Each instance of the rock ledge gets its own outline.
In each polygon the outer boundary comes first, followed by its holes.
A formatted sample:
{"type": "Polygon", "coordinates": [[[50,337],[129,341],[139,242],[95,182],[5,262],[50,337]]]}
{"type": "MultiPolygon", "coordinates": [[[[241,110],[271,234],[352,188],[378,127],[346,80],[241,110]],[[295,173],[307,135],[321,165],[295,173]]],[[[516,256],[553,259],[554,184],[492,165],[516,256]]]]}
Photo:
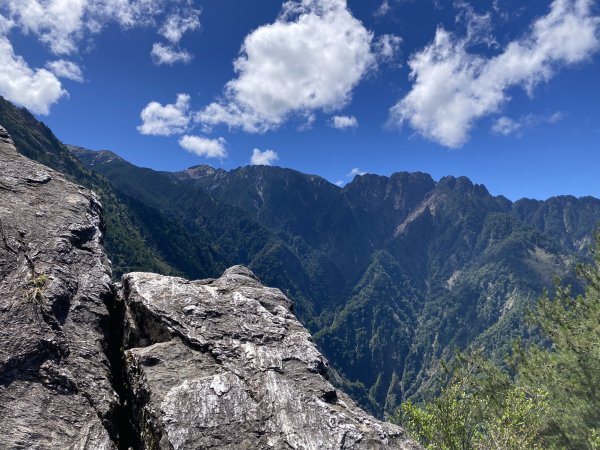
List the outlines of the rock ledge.
{"type": "Polygon", "coordinates": [[[135,424],[146,448],[175,449],[285,449],[408,449],[417,447],[408,440],[401,428],[380,422],[364,413],[344,394],[336,390],[325,377],[326,362],[315,346],[309,334],[291,312],[291,303],[279,290],[262,286],[252,272],[240,265],[227,270],[220,278],[190,282],[184,279],[144,273],[134,273],[123,276],[122,294],[126,307],[126,370],[133,398],[140,399],[134,406],[135,424]]]}

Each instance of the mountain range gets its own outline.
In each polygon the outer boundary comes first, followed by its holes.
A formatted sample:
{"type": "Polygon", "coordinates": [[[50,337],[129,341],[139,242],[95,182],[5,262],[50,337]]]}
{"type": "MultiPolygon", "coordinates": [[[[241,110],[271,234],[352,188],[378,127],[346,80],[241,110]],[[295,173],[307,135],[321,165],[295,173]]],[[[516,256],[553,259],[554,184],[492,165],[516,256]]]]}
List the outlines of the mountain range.
{"type": "Polygon", "coordinates": [[[278,167],[250,166],[228,171],[199,165],[180,172],[162,172],[134,166],[111,151],[93,151],[60,143],[50,129],[27,112],[0,98],[0,123],[11,135],[19,152],[64,173],[68,178],[97,192],[104,207],[106,249],[116,277],[126,272],[147,271],[193,278],[218,277],[229,265],[244,264],[265,284],[279,288],[294,301],[295,311],[331,364],[330,378],[366,408],[380,417],[395,410],[404,399],[424,398],[435,390],[442,363],[452,358],[456,348],[481,347],[492,354],[503,355],[515,337],[531,337],[523,318],[525,311],[533,305],[543,289],[551,289],[556,276],[578,287],[572,273],[575,264],[588,258],[592,235],[600,220],[600,200],[590,197],[558,196],[543,201],[524,199],[512,202],[463,177],[445,177],[437,181],[425,173],[397,172],[388,177],[370,174],[361,175],[341,188],[318,176],[278,167]]]}

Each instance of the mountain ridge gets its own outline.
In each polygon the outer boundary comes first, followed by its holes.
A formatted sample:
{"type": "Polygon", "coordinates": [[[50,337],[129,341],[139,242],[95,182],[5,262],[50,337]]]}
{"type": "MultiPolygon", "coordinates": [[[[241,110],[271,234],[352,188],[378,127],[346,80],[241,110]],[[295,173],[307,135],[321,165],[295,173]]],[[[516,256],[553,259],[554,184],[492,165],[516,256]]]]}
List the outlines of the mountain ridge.
{"type": "MultiPolygon", "coordinates": [[[[295,304],[296,312],[330,362],[332,379],[378,417],[392,413],[402,400],[424,398],[436,390],[441,363],[453,357],[455,347],[483,346],[497,356],[509,349],[512,338],[531,336],[522,318],[544,288],[552,290],[552,278],[561,276],[578,288],[570,274],[575,263],[587,257],[587,243],[600,218],[600,201],[589,197],[512,202],[463,177],[444,177],[436,182],[428,174],[400,172],[391,177],[372,175],[359,176],[342,189],[316,176],[308,176],[296,171],[270,167],[245,167],[232,172],[201,166],[189,177],[139,168],[104,151],[89,170],[70,155],[65,159],[78,167],[80,179],[91,187],[100,186],[104,196],[116,206],[107,210],[107,225],[127,217],[121,228],[107,226],[107,238],[109,256],[121,266],[194,278],[217,277],[226,267],[244,263],[266,284],[280,288],[295,304]],[[142,248],[164,261],[162,268],[152,268],[153,259],[128,260],[129,251],[142,248]],[[132,241],[114,239],[118,230],[132,230],[132,241]]],[[[42,129],[23,111],[6,105],[0,109],[0,123],[6,122],[24,136],[18,144],[43,161],[45,149],[26,135],[42,129]]]]}
{"type": "MultiPolygon", "coordinates": [[[[397,172],[388,177],[370,174],[359,175],[342,189],[317,176],[306,175],[292,169],[263,166],[246,166],[227,171],[203,165],[178,172],[161,174],[172,181],[203,189],[214,200],[241,209],[288,242],[297,242],[290,249],[299,263],[294,272],[304,273],[312,252],[318,251],[326,262],[320,267],[331,267],[335,282],[308,276],[308,282],[326,283],[320,297],[307,293],[310,309],[301,308],[301,316],[313,331],[320,348],[332,359],[334,371],[340,370],[339,383],[374,412],[392,411],[401,399],[413,395],[424,395],[435,386],[430,376],[441,361],[452,356],[451,346],[464,347],[470,343],[487,341],[498,352],[509,347],[509,340],[526,332],[521,316],[543,288],[551,289],[553,276],[567,276],[575,259],[586,257],[587,248],[564,240],[564,236],[579,230],[577,236],[585,235],[581,230],[595,218],[600,218],[600,202],[596,199],[567,197],[566,203],[559,197],[527,204],[528,215],[523,212],[525,200],[511,201],[504,197],[491,195],[484,185],[474,183],[466,177],[446,176],[437,181],[423,172],[397,172]],[[431,354],[431,362],[423,367],[421,361],[429,352],[415,341],[429,341],[437,335],[438,315],[443,313],[444,303],[462,303],[455,315],[463,309],[484,308],[484,313],[471,312],[473,322],[484,321],[471,332],[447,333],[443,351],[431,354]],[[557,202],[575,210],[581,202],[586,204],[587,214],[573,217],[571,230],[548,227],[562,211],[555,205],[551,220],[535,220],[548,206],[557,202]],[[493,295],[504,299],[493,298],[487,306],[470,305],[455,292],[467,288],[467,298],[486,303],[473,286],[486,282],[494,284],[493,295]],[[368,330],[358,358],[355,333],[358,329],[368,330]],[[403,334],[394,335],[394,329],[402,329],[408,323],[419,324],[403,334]],[[424,316],[432,316],[430,325],[423,325],[424,316]],[[402,357],[383,356],[384,352],[399,353],[402,357]],[[387,325],[369,325],[373,319],[387,325]],[[526,283],[519,282],[519,277],[533,280],[526,283]],[[563,241],[555,242],[556,236],[563,236],[563,241]],[[434,255],[449,255],[448,260],[434,255]],[[370,371],[381,376],[366,376],[370,371]],[[355,322],[361,316],[367,322],[355,322]],[[355,349],[349,354],[341,349],[355,349]],[[510,288],[499,288],[505,282],[510,288]],[[423,378],[423,371],[431,373],[423,378]]],[[[468,321],[457,317],[457,322],[468,328],[468,321]]],[[[136,179],[133,171],[126,177],[136,179]]]]}

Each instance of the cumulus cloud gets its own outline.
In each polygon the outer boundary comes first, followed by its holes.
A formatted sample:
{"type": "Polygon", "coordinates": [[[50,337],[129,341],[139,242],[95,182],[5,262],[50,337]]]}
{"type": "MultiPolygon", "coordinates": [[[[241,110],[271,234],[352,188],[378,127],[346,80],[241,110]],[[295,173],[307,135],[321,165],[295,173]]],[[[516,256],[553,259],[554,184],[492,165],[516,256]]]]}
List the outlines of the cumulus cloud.
{"type": "Polygon", "coordinates": [[[34,34],[56,54],[66,54],[73,53],[76,49],[76,41],[80,36],[84,27],[84,17],[87,4],[87,0],[5,0],[4,5],[8,11],[8,15],[16,26],[20,27],[24,32],[34,34]]]}
{"type": "Polygon", "coordinates": [[[271,166],[275,161],[279,160],[279,156],[275,151],[271,150],[260,151],[259,149],[255,148],[253,151],[250,161],[250,165],[264,165],[271,166]]]}
{"type": "Polygon", "coordinates": [[[164,64],[171,65],[180,62],[185,63],[189,63],[193,58],[191,54],[185,50],[178,50],[173,48],[172,46],[168,46],[161,43],[154,43],[151,53],[152,58],[155,64],[160,65],[164,64]]]}
{"type": "Polygon", "coordinates": [[[599,48],[599,27],[600,19],[592,14],[593,0],[555,0],[551,5],[550,12],[534,22],[529,33],[521,39],[510,42],[497,56],[488,58],[468,53],[468,39],[457,37],[439,27],[432,43],[410,58],[411,77],[414,81],[411,91],[390,110],[390,123],[399,126],[406,122],[423,136],[448,147],[460,147],[468,140],[470,131],[477,119],[495,112],[509,100],[508,89],[515,86],[522,86],[531,95],[536,85],[550,79],[558,69],[584,61],[599,48]]]}
{"type": "Polygon", "coordinates": [[[564,114],[561,112],[556,112],[549,115],[544,115],[528,114],[517,119],[513,119],[506,116],[502,116],[495,120],[492,125],[491,130],[492,133],[498,135],[507,136],[515,134],[520,135],[526,130],[544,124],[553,124],[558,122],[564,118],[564,114]]]}
{"type": "Polygon", "coordinates": [[[73,62],[62,59],[57,60],[46,63],[46,68],[60,78],[64,78],[79,82],[83,82],[83,77],[82,72],[79,66],[73,62]]]}
{"type": "Polygon", "coordinates": [[[342,130],[350,128],[354,128],[358,127],[358,120],[353,116],[333,116],[331,123],[331,127],[342,130]]]}
{"type": "Polygon", "coordinates": [[[227,156],[226,142],[224,138],[211,139],[199,136],[185,135],[179,141],[180,146],[189,152],[203,157],[212,158],[223,158],[227,156]]]}
{"type": "Polygon", "coordinates": [[[50,106],[57,102],[62,96],[67,94],[57,77],[47,69],[31,69],[22,57],[15,55],[12,45],[7,38],[0,36],[0,59],[2,65],[0,72],[0,94],[10,101],[17,103],[36,113],[45,115],[49,113],[50,106]]]}
{"type": "Polygon", "coordinates": [[[157,102],[150,102],[141,112],[142,125],[136,127],[140,133],[146,135],[155,135],[168,136],[182,133],[186,131],[190,122],[189,111],[190,96],[186,94],[177,94],[176,104],[171,104],[163,105],[157,102]]]}
{"type": "Polygon", "coordinates": [[[211,104],[197,114],[195,118],[207,128],[221,124],[251,132],[262,132],[279,127],[292,115],[308,117],[313,110],[334,111],[348,103],[353,89],[376,62],[371,50],[373,35],[350,13],[345,0],[304,0],[285,2],[275,23],[259,27],[245,38],[240,55],[233,63],[237,77],[227,83],[222,99],[211,104]]]}

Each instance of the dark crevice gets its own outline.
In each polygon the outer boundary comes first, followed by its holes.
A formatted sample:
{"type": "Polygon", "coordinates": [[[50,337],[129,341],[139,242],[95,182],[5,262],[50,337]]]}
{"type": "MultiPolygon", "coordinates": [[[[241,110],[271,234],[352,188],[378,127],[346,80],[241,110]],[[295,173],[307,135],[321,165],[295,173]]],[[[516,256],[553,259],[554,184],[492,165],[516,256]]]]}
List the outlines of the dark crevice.
{"type": "MultiPolygon", "coordinates": [[[[163,432],[160,417],[153,417],[153,412],[146,407],[150,400],[150,393],[144,388],[144,384],[137,384],[144,371],[141,366],[150,366],[159,364],[160,360],[149,356],[138,361],[135,356],[129,355],[126,361],[124,350],[147,347],[156,344],[170,341],[173,337],[165,324],[159,320],[149,311],[137,302],[130,302],[125,306],[125,300],[130,294],[127,280],[124,280],[123,286],[119,293],[119,302],[122,309],[120,318],[122,329],[122,339],[121,356],[123,381],[122,385],[126,391],[122,396],[126,401],[124,412],[127,416],[129,429],[134,439],[128,444],[135,450],[157,450],[163,448],[163,432]],[[135,386],[135,396],[133,391],[132,382],[135,386]],[[127,364],[127,374],[125,370],[125,364],[127,364]]],[[[119,446],[120,450],[128,448],[119,446]]]]}
{"type": "Polygon", "coordinates": [[[116,288],[112,286],[112,296],[105,301],[109,314],[109,322],[105,329],[107,346],[106,351],[110,364],[112,385],[119,398],[119,404],[112,412],[107,421],[107,429],[119,450],[142,450],[143,446],[137,428],[134,423],[134,405],[136,401],[131,392],[126,371],[123,344],[125,317],[125,305],[116,288]]]}

